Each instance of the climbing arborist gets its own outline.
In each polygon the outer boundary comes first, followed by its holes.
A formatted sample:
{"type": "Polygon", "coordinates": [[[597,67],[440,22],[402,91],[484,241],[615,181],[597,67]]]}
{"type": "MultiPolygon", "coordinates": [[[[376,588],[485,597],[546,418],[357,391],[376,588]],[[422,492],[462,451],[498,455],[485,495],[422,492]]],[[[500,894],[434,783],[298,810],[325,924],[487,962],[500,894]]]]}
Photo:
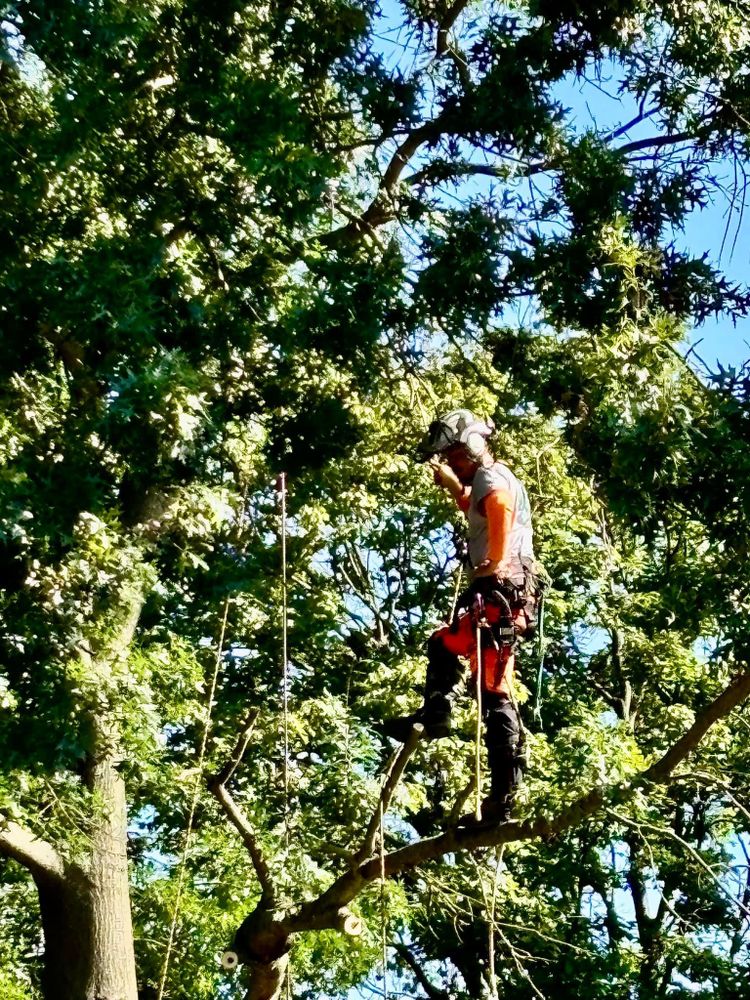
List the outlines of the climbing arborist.
{"type": "Polygon", "coordinates": [[[468,588],[459,598],[452,623],[437,630],[427,642],[428,663],[422,708],[411,715],[387,721],[383,728],[387,735],[405,742],[415,722],[424,725],[424,738],[437,739],[451,732],[451,707],[464,670],[459,657],[468,657],[475,682],[479,663],[482,683],[481,700],[491,782],[490,795],[482,801],[481,816],[484,822],[502,822],[510,818],[514,793],[522,778],[521,726],[514,691],[515,648],[517,638],[529,635],[534,629],[536,582],[530,506],[526,490],[508,466],[494,459],[487,443],[495,428],[491,421],[479,420],[471,411],[459,408],[432,422],[420,446],[421,457],[429,459],[436,483],[449,491],[468,519],[468,588]],[[477,648],[477,629],[481,637],[479,658],[477,648]]]}

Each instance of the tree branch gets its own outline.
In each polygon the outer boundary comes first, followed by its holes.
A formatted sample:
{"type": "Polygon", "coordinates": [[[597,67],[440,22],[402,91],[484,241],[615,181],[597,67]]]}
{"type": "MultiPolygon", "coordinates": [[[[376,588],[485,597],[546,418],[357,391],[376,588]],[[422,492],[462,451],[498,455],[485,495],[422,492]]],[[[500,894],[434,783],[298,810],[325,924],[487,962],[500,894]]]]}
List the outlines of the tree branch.
{"type": "Polygon", "coordinates": [[[269,869],[258,843],[253,829],[244,813],[236,804],[231,794],[224,785],[209,783],[210,790],[221,806],[225,814],[239,834],[249,854],[261,887],[264,903],[271,903],[275,898],[275,889],[269,869]]]}
{"type": "Polygon", "coordinates": [[[636,823],[612,810],[608,811],[616,820],[624,825],[637,830],[640,827],[661,835],[670,837],[682,846],[685,851],[690,855],[703,870],[719,891],[731,903],[738,907],[745,917],[750,918],[750,908],[740,899],[734,897],[730,890],[726,888],[697,850],[671,829],[659,827],[646,822],[636,823]]]}
{"type": "Polygon", "coordinates": [[[666,754],[645,772],[644,777],[647,782],[664,783],[670,777],[673,770],[698,744],[711,726],[727,715],[750,695],[750,669],[735,678],[720,695],[699,714],[690,728],[666,754]]]}
{"type": "Polygon", "coordinates": [[[641,149],[658,148],[670,145],[674,145],[695,139],[701,138],[702,132],[690,132],[686,131],[660,136],[655,136],[633,141],[622,146],[616,147],[618,152],[625,154],[641,150],[641,149]]]}
{"type": "Polygon", "coordinates": [[[460,15],[468,5],[469,0],[454,0],[454,1],[438,24],[438,29],[436,47],[436,53],[439,56],[449,51],[450,46],[449,37],[449,33],[460,15]]]}
{"type": "Polygon", "coordinates": [[[64,876],[64,865],[61,857],[51,844],[39,838],[15,822],[0,817],[0,855],[13,859],[26,868],[35,876],[46,879],[62,880],[64,876]]]}
{"type": "Polygon", "coordinates": [[[361,863],[372,856],[380,823],[380,818],[386,814],[398,783],[409,760],[413,754],[424,731],[424,726],[420,724],[414,724],[407,740],[394,760],[382,789],[378,804],[373,813],[361,846],[355,856],[356,863],[361,863]]]}
{"type": "Polygon", "coordinates": [[[483,175],[507,180],[508,170],[505,166],[495,166],[491,164],[482,164],[463,161],[452,163],[438,160],[428,165],[405,178],[404,183],[410,186],[415,186],[431,180],[431,174],[438,170],[444,169],[442,175],[435,179],[443,180],[453,177],[483,175]]]}
{"type": "MultiPolygon", "coordinates": [[[[663,784],[669,780],[673,771],[696,747],[712,725],[726,716],[750,695],[750,670],[736,677],[722,693],[697,716],[692,726],[662,758],[649,768],[629,781],[617,784],[596,786],[553,817],[542,816],[490,826],[451,828],[436,836],[416,841],[386,855],[384,861],[385,876],[391,879],[404,871],[451,853],[474,850],[522,840],[545,839],[558,835],[577,825],[607,805],[625,802],[639,789],[651,783],[663,784]]],[[[331,926],[332,915],[342,906],[347,904],[369,883],[381,877],[381,863],[379,858],[371,858],[353,871],[343,874],[319,897],[302,905],[298,911],[284,918],[284,926],[290,932],[320,929],[331,926]]]]}
{"type": "Polygon", "coordinates": [[[427,976],[422,967],[415,957],[410,948],[398,941],[395,945],[395,950],[411,969],[417,981],[427,995],[430,1000],[450,1000],[450,993],[434,986],[427,976]]]}
{"type": "Polygon", "coordinates": [[[271,905],[275,899],[276,893],[270,870],[258,843],[254,830],[244,813],[237,805],[226,786],[240,764],[246,751],[259,713],[254,708],[250,713],[234,747],[225,764],[217,774],[207,778],[207,786],[218,802],[227,817],[240,835],[250,857],[262,891],[262,903],[271,905]]]}
{"type": "Polygon", "coordinates": [[[329,246],[337,246],[356,241],[364,234],[371,233],[378,227],[395,218],[395,191],[401,175],[413,156],[425,143],[438,138],[446,129],[447,123],[455,111],[451,108],[443,110],[434,120],[425,123],[408,133],[393,155],[381,179],[376,195],[362,214],[345,225],[319,237],[317,242],[329,246]]]}
{"type": "Polygon", "coordinates": [[[456,21],[468,4],[469,0],[455,0],[438,24],[436,47],[436,53],[437,59],[447,54],[453,62],[464,90],[468,90],[472,83],[467,62],[463,54],[450,40],[450,32],[456,21]]]}
{"type": "Polygon", "coordinates": [[[211,780],[218,784],[225,785],[231,779],[244,757],[253,731],[259,715],[259,710],[254,708],[249,713],[245,723],[236,743],[225,764],[211,780]]]}

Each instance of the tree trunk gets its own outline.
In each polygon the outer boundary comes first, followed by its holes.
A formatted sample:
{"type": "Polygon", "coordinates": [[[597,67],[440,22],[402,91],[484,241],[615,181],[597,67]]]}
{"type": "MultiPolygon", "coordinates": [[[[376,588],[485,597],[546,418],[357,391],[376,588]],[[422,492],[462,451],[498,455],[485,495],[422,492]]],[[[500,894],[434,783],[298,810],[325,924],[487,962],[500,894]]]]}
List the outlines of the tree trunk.
{"type": "Polygon", "coordinates": [[[49,879],[42,875],[35,876],[39,894],[45,943],[43,989],[45,1000],[137,1000],[136,976],[128,877],[125,788],[112,747],[104,738],[105,728],[97,726],[97,750],[90,760],[86,778],[96,809],[90,832],[90,851],[86,865],[68,866],[62,878],[49,879]]]}
{"type": "Polygon", "coordinates": [[[104,808],[95,825],[89,869],[92,924],[92,959],[90,976],[86,992],[80,995],[88,1000],[137,1000],[137,992],[127,853],[127,811],[125,786],[112,753],[108,750],[95,762],[91,772],[91,788],[104,808]]]}
{"type": "Polygon", "coordinates": [[[91,910],[89,903],[89,886],[85,875],[78,870],[69,870],[62,879],[49,879],[44,876],[34,875],[38,891],[45,946],[41,986],[45,1000],[71,1000],[75,997],[85,997],[92,955],[91,910]]]}
{"type": "Polygon", "coordinates": [[[284,954],[277,959],[266,962],[252,961],[247,963],[248,973],[248,988],[246,993],[245,1000],[278,1000],[281,996],[288,965],[288,954],[284,954]]]}
{"type": "Polygon", "coordinates": [[[282,992],[288,965],[292,936],[285,927],[283,913],[275,911],[271,901],[261,901],[253,912],[246,917],[235,936],[233,945],[247,970],[247,989],[245,1000],[278,1000],[282,992]]]}

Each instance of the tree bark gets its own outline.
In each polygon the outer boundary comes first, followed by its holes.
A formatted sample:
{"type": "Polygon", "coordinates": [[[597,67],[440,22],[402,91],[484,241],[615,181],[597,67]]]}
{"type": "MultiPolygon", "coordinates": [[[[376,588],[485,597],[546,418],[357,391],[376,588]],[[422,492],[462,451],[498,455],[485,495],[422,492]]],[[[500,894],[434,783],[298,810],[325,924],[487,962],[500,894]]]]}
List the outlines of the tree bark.
{"type": "Polygon", "coordinates": [[[112,750],[106,747],[106,734],[103,734],[104,745],[90,769],[90,787],[102,810],[95,823],[88,875],[89,879],[92,932],[91,966],[85,992],[77,995],[87,1000],[137,1000],[137,992],[127,853],[127,807],[124,781],[117,768],[118,762],[112,750]]]}
{"type": "Polygon", "coordinates": [[[68,865],[61,875],[38,870],[31,871],[38,890],[45,944],[42,989],[45,1000],[137,1000],[136,974],[128,880],[125,789],[112,752],[106,750],[92,762],[87,775],[88,784],[95,798],[97,813],[92,822],[88,860],[84,865],[68,865]]]}
{"type": "Polygon", "coordinates": [[[125,609],[123,624],[115,641],[98,656],[87,646],[79,648],[88,670],[93,695],[86,716],[90,745],[82,777],[91,796],[92,815],[88,831],[88,850],[85,860],[67,865],[62,876],[52,881],[33,872],[39,891],[45,939],[44,974],[44,1000],[138,1000],[127,852],[127,807],[125,783],[119,769],[122,761],[120,730],[109,695],[117,671],[125,665],[125,659],[139,616],[142,600],[140,594],[132,593],[125,609]]]}
{"type": "Polygon", "coordinates": [[[92,952],[91,909],[89,903],[89,889],[85,875],[81,871],[71,870],[61,879],[53,879],[34,873],[34,879],[38,892],[45,946],[41,985],[45,1000],[71,1000],[75,997],[86,997],[85,985],[88,981],[92,952]]]}
{"type": "Polygon", "coordinates": [[[248,975],[248,988],[244,1000],[277,1000],[281,995],[287,970],[289,958],[288,954],[284,954],[277,959],[267,962],[260,962],[252,961],[247,963],[248,975]]]}

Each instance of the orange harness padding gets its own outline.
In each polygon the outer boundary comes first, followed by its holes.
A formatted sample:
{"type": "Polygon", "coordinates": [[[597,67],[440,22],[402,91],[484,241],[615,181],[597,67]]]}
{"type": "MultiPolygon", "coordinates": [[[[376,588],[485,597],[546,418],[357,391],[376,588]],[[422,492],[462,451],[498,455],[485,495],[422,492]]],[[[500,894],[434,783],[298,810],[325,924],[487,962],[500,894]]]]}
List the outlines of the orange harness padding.
{"type": "MultiPolygon", "coordinates": [[[[482,646],[482,691],[512,697],[512,686],[515,676],[515,652],[512,646],[502,646],[498,649],[493,645],[482,646]]],[[[433,638],[440,640],[447,651],[461,657],[469,658],[472,675],[477,673],[476,627],[468,610],[459,614],[454,624],[445,626],[435,632],[433,638]]],[[[489,624],[495,624],[500,618],[503,612],[499,606],[488,602],[485,608],[486,619],[489,624]]],[[[527,623],[524,608],[514,609],[514,623],[521,631],[527,623]]]]}

